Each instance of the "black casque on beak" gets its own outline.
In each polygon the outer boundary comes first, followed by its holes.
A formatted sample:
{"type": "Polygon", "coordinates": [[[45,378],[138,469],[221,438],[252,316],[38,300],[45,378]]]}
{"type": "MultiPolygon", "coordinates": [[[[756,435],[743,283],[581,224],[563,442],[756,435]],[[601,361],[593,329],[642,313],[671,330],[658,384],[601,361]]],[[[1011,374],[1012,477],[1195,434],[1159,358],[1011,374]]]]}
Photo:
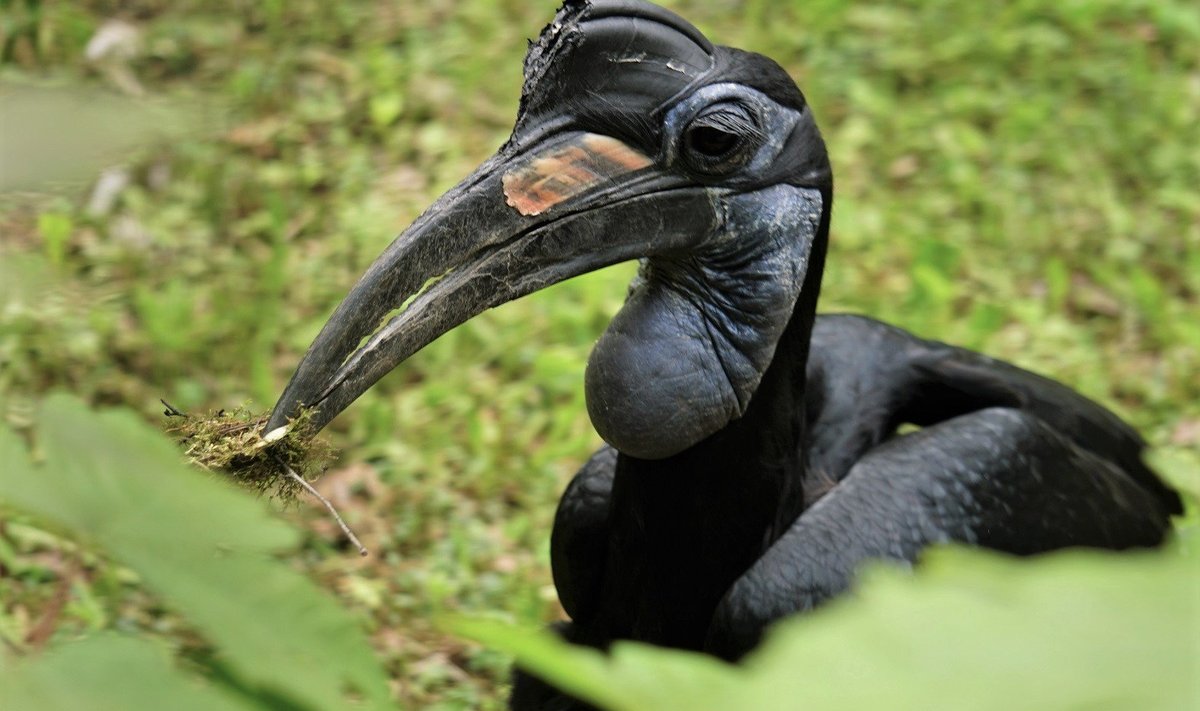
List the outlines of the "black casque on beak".
{"type": "Polygon", "coordinates": [[[741,415],[766,366],[803,285],[809,253],[828,214],[829,172],[824,147],[798,90],[778,65],[760,56],[712,46],[695,28],[668,11],[636,0],[568,1],[528,51],[520,109],[512,137],[498,153],[443,196],[393,242],[352,289],[311,346],[274,409],[267,430],[282,426],[304,406],[316,407],[315,425],[320,429],[390,370],[445,332],[485,310],[572,277],[626,260],[648,258],[643,278],[593,354],[588,376],[589,413],[602,436],[623,452],[652,459],[670,455],[741,415]],[[644,383],[665,382],[656,398],[645,398],[644,383]],[[643,434],[668,417],[670,433],[643,434]]]}

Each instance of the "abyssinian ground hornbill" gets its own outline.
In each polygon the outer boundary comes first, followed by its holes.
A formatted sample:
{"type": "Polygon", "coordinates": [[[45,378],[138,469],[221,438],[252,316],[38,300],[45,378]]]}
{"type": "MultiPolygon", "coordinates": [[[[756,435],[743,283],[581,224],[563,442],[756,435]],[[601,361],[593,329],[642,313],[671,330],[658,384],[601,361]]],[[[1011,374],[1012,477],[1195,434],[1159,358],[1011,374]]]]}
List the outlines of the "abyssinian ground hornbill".
{"type": "MultiPolygon", "coordinates": [[[[269,429],[282,425],[303,405],[319,406],[318,426],[328,422],[388,371],[443,333],[490,308],[577,275],[630,259],[642,260],[627,301],[593,349],[584,381],[590,418],[606,443],[570,483],[559,506],[552,538],[553,577],[570,620],[561,632],[576,643],[603,646],[613,639],[634,639],[737,659],[757,642],[766,624],[844,591],[862,560],[880,557],[912,561],[928,544],[956,540],[1023,555],[1074,545],[1116,549],[1160,543],[1181,501],[1141,462],[1142,439],[1113,414],[1060,384],[978,354],[921,338],[865,317],[815,314],[830,222],[832,175],[826,149],[804,97],[781,67],[764,56],[713,44],[679,16],[639,0],[568,1],[529,50],[519,111],[512,136],[499,152],[436,202],[391,244],[350,292],[310,348],[274,410],[269,429]],[[380,328],[381,320],[411,299],[407,307],[380,328]],[[922,429],[898,436],[903,422],[922,429]]],[[[531,679],[519,677],[513,703],[520,707],[566,708],[573,703],[531,679]]]]}

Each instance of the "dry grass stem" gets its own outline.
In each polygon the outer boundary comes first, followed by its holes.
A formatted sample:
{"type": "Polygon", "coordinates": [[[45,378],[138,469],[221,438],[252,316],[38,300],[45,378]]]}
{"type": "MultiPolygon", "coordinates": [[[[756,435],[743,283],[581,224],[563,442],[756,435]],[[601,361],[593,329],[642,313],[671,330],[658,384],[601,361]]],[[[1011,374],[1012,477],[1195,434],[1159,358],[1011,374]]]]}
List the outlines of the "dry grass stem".
{"type": "Polygon", "coordinates": [[[316,498],[325,506],[349,540],[356,546],[361,556],[367,556],[369,552],[342,518],[334,506],[310,484],[293,471],[283,460],[277,459],[279,464],[290,478],[316,498]]]}
{"type": "Polygon", "coordinates": [[[171,418],[167,432],[177,437],[189,462],[206,470],[225,473],[239,484],[269,497],[289,501],[302,489],[317,498],[330,512],[347,537],[364,556],[369,553],[329,501],[309,484],[323,473],[334,452],[326,441],[312,434],[310,425],[312,410],[304,410],[284,427],[263,434],[269,413],[254,415],[244,407],[214,412],[204,416],[190,416],[162,400],[165,415],[171,418]]]}

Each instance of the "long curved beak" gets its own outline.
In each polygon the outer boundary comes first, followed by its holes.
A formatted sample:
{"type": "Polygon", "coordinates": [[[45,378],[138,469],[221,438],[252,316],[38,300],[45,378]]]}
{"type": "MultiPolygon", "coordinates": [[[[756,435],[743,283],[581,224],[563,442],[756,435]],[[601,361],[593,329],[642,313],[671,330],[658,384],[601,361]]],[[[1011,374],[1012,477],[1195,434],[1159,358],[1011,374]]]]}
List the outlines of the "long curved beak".
{"type": "Polygon", "coordinates": [[[308,350],[272,412],[266,431],[282,426],[304,406],[317,408],[312,425],[322,428],[390,370],[441,335],[483,311],[577,275],[627,260],[682,250],[715,233],[721,219],[714,188],[701,187],[660,169],[649,157],[613,137],[579,131],[554,133],[530,146],[508,146],[440,198],[384,251],[347,295],[308,350]]]}

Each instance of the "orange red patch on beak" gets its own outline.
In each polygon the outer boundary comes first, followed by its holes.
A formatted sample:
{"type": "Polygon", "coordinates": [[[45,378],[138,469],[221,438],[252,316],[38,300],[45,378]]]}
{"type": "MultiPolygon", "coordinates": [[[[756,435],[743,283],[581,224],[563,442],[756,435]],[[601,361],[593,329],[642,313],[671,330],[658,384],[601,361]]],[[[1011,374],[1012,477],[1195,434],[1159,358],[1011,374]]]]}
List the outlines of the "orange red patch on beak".
{"type": "Polygon", "coordinates": [[[584,133],[566,143],[555,146],[531,158],[501,177],[507,204],[526,216],[537,215],[593,187],[613,180],[625,174],[648,167],[653,162],[647,156],[615,138],[599,134],[584,133]]]}

